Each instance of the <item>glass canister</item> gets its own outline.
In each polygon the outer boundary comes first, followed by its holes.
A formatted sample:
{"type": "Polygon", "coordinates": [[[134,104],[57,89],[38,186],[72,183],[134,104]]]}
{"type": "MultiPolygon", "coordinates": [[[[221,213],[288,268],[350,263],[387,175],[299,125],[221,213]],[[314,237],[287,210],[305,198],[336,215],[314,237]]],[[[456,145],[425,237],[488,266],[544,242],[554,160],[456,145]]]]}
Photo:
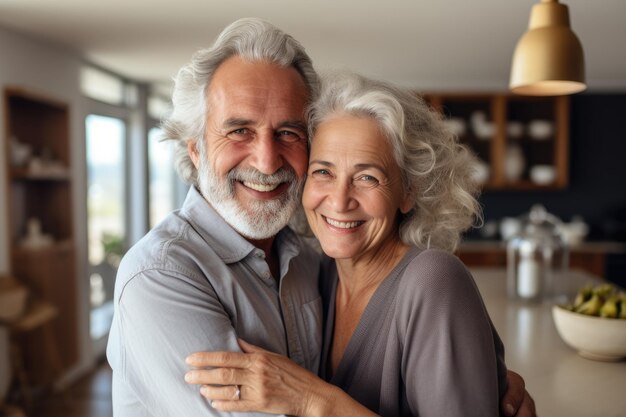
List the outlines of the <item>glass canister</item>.
{"type": "Polygon", "coordinates": [[[561,222],[557,217],[547,212],[543,205],[534,205],[527,216],[522,219],[521,231],[507,242],[507,294],[512,298],[538,302],[547,299],[560,296],[560,281],[568,265],[568,250],[561,237],[558,229],[561,222]]]}

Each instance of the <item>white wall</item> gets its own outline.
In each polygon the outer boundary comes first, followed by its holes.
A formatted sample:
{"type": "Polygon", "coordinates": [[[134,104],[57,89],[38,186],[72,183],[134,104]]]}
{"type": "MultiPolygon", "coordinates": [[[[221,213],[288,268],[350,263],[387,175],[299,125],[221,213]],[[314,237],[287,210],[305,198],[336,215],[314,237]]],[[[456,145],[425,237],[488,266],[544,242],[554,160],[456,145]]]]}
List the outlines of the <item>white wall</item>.
{"type": "MultiPolygon", "coordinates": [[[[0,27],[0,88],[15,86],[39,93],[70,104],[70,130],[73,185],[73,207],[77,270],[79,318],[81,349],[81,360],[79,366],[70,374],[77,373],[93,362],[88,327],[89,312],[86,261],[87,234],[86,229],[86,175],[84,137],[84,113],[79,82],[81,59],[74,54],[61,48],[13,32],[0,27]]],[[[6,161],[4,142],[0,148],[0,225],[0,274],[7,274],[9,270],[9,263],[7,223],[8,219],[6,198],[7,194],[6,161]]],[[[0,118],[0,133],[5,134],[4,118],[0,118]]],[[[0,100],[0,114],[4,114],[4,103],[0,100]]]]}

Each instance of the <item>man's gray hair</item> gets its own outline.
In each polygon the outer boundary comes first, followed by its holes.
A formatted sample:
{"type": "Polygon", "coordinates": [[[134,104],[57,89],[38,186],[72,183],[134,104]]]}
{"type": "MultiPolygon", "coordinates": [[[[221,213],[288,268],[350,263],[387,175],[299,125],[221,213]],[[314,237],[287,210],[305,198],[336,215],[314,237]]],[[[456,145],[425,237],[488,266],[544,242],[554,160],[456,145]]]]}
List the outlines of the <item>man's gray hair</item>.
{"type": "Polygon", "coordinates": [[[213,75],[217,69],[224,61],[233,56],[238,56],[248,61],[258,61],[271,62],[286,67],[293,67],[300,73],[309,91],[309,100],[315,99],[319,89],[319,78],[313,67],[311,60],[300,43],[292,37],[266,21],[254,18],[243,18],[232,23],[223,30],[211,47],[196,52],[193,56],[191,62],[181,68],[174,80],[175,84],[172,96],[172,114],[162,122],[163,139],[175,140],[175,165],[179,175],[187,183],[197,186],[197,171],[188,154],[187,147],[188,141],[193,141],[199,146],[204,146],[203,141],[205,126],[208,111],[206,95],[213,75]]]}
{"type": "Polygon", "coordinates": [[[395,160],[402,172],[404,191],[412,196],[412,209],[407,215],[401,215],[399,233],[403,242],[420,247],[434,247],[447,250],[454,250],[460,239],[460,233],[473,225],[482,221],[481,209],[476,199],[479,186],[472,176],[476,159],[465,146],[458,143],[458,139],[445,128],[440,113],[431,110],[425,102],[414,93],[351,73],[339,72],[324,76],[319,99],[308,109],[309,139],[314,141],[315,131],[319,124],[334,117],[345,115],[371,118],[376,121],[392,146],[395,160]]]}

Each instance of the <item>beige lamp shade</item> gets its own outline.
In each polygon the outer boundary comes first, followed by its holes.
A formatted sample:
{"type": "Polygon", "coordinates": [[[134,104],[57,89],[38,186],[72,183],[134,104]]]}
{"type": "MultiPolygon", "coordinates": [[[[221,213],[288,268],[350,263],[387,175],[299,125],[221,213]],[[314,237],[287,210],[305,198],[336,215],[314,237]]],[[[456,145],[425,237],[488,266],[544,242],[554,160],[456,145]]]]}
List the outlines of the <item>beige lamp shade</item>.
{"type": "Polygon", "coordinates": [[[583,51],[581,43],[570,27],[568,8],[556,0],[543,0],[533,6],[528,30],[519,41],[514,52],[511,71],[510,86],[511,91],[518,94],[540,96],[564,95],[576,93],[586,89],[583,51]]]}

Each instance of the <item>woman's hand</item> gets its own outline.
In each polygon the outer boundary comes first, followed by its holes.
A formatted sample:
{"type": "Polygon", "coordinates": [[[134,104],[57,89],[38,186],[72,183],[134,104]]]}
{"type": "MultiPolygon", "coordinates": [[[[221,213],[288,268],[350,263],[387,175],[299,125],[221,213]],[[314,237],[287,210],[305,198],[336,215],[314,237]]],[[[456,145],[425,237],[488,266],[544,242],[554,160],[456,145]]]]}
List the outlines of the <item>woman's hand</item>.
{"type": "Polygon", "coordinates": [[[191,370],[185,376],[186,383],[202,385],[201,394],[209,400],[214,408],[222,411],[239,412],[255,411],[298,416],[307,416],[324,415],[322,408],[326,406],[334,395],[337,388],[325,382],[309,371],[300,367],[286,357],[273,353],[239,340],[240,346],[245,353],[233,352],[200,352],[189,355],[186,359],[187,364],[198,369],[191,370]],[[203,369],[211,366],[214,369],[203,369]]]}

